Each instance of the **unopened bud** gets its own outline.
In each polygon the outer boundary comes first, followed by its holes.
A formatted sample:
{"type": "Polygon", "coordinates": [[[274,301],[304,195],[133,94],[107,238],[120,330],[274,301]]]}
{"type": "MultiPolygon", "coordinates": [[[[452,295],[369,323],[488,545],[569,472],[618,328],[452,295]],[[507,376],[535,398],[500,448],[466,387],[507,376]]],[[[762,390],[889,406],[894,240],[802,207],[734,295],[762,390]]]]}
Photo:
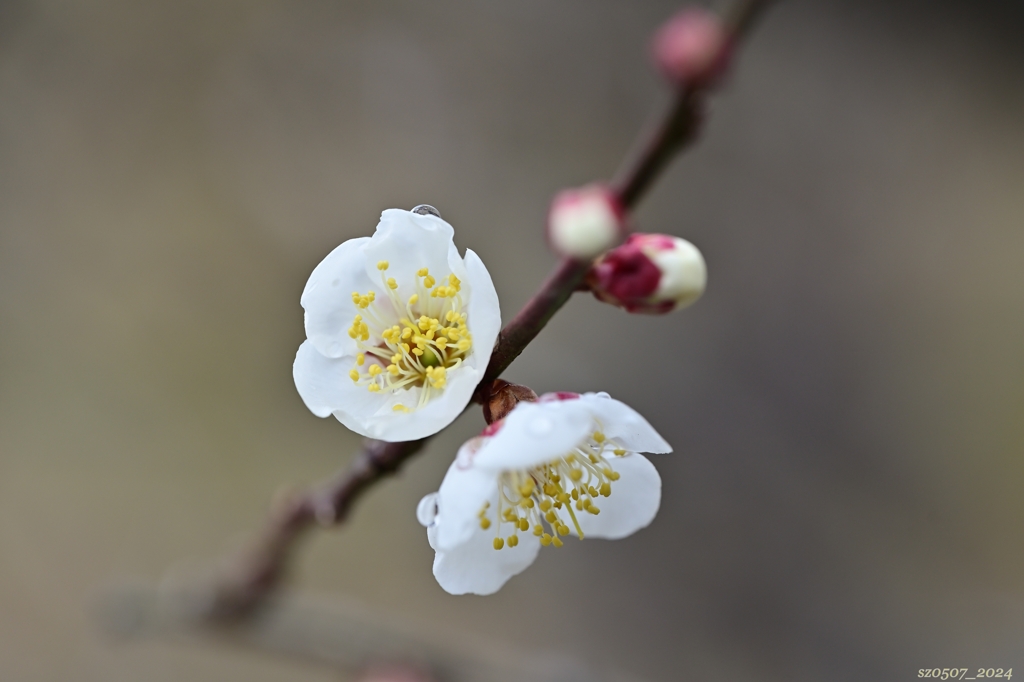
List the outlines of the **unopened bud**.
{"type": "Polygon", "coordinates": [[[587,284],[598,299],[637,313],[661,314],[690,305],[698,299],[705,290],[707,275],[705,262],[699,250],[688,241],[675,237],[656,234],[634,234],[622,245],[610,251],[594,263],[588,275],[587,284]]]}
{"type": "Polygon", "coordinates": [[[582,188],[563,191],[556,196],[551,207],[548,224],[548,239],[551,246],[559,255],[579,260],[590,260],[619,243],[627,231],[623,208],[614,193],[607,187],[600,185],[591,185],[582,188]]]}
{"type": "Polygon", "coordinates": [[[537,401],[537,394],[528,387],[508,382],[498,378],[491,385],[483,402],[483,414],[488,426],[497,423],[510,413],[519,402],[525,401],[532,402],[537,401]]]}
{"type": "Polygon", "coordinates": [[[706,88],[715,85],[725,71],[730,57],[730,46],[726,31],[720,19],[714,14],[702,8],[692,7],[682,10],[660,28],[654,37],[653,50],[655,61],[668,78],[677,85],[706,88]]]}

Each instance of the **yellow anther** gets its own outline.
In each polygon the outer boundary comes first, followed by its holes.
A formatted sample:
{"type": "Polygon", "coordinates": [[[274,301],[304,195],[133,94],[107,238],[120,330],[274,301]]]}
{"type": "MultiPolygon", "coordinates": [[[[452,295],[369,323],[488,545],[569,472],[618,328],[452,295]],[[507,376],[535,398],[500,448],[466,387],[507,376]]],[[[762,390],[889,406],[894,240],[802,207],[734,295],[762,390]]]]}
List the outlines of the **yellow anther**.
{"type": "Polygon", "coordinates": [[[574,481],[580,481],[583,475],[583,471],[580,469],[571,469],[569,473],[570,479],[574,481]]]}
{"type": "Polygon", "coordinates": [[[572,499],[577,500],[579,499],[579,494],[578,489],[574,488],[571,492],[571,495],[572,499]]]}
{"type": "Polygon", "coordinates": [[[582,501],[578,500],[577,500],[574,506],[577,510],[581,510],[583,509],[583,505],[582,501]]]}
{"type": "Polygon", "coordinates": [[[594,454],[588,454],[588,457],[591,463],[597,464],[599,460],[598,459],[594,454]]]}
{"type": "Polygon", "coordinates": [[[399,374],[399,369],[397,365],[395,364],[392,364],[388,365],[387,370],[391,375],[396,376],[399,374]]]}
{"type": "Polygon", "coordinates": [[[509,547],[514,547],[518,545],[518,536],[513,534],[513,535],[509,536],[507,540],[509,547]]]}
{"type": "Polygon", "coordinates": [[[504,546],[504,541],[501,537],[496,537],[493,542],[493,548],[496,550],[501,550],[504,546]]]}
{"type": "Polygon", "coordinates": [[[371,377],[375,377],[382,373],[382,369],[380,365],[374,364],[369,367],[368,372],[371,377]]]}
{"type": "Polygon", "coordinates": [[[411,350],[411,353],[417,356],[422,356],[424,352],[421,348],[415,348],[411,350]]]}
{"type": "Polygon", "coordinates": [[[602,496],[607,497],[611,495],[611,488],[610,483],[606,482],[601,484],[599,491],[602,496]]]}
{"type": "Polygon", "coordinates": [[[559,535],[565,536],[569,534],[569,529],[566,524],[562,523],[563,524],[559,524],[557,530],[559,535]]]}
{"type": "Polygon", "coordinates": [[[546,513],[545,518],[549,523],[553,523],[558,519],[556,512],[552,510],[546,513]]]}
{"type": "Polygon", "coordinates": [[[358,335],[357,331],[354,329],[349,329],[348,334],[351,338],[355,339],[358,335]]]}
{"type": "Polygon", "coordinates": [[[598,443],[603,443],[606,439],[605,435],[601,431],[596,431],[593,435],[594,441],[598,443]]]}
{"type": "Polygon", "coordinates": [[[355,369],[352,369],[349,374],[350,378],[355,382],[358,382],[360,376],[359,372],[355,369]]]}
{"type": "Polygon", "coordinates": [[[451,341],[459,341],[460,333],[458,329],[453,327],[450,327],[445,330],[445,332],[451,341]]]}
{"type": "Polygon", "coordinates": [[[562,492],[557,495],[557,500],[566,505],[569,501],[570,497],[568,493],[562,492]]]}
{"type": "Polygon", "coordinates": [[[397,289],[398,285],[396,279],[392,277],[387,279],[387,284],[389,288],[393,290],[397,289]]]}
{"type": "Polygon", "coordinates": [[[429,273],[429,272],[428,268],[422,268],[417,271],[417,276],[422,277],[426,277],[429,273]]]}
{"type": "Polygon", "coordinates": [[[449,274],[448,281],[451,286],[456,287],[461,283],[458,277],[453,274],[449,274]]]}
{"type": "Polygon", "coordinates": [[[544,533],[543,528],[544,527],[539,524],[538,524],[533,527],[533,533],[534,535],[539,537],[543,535],[544,533]]]}
{"type": "Polygon", "coordinates": [[[587,508],[587,510],[590,514],[597,515],[600,513],[600,509],[595,505],[591,505],[591,506],[587,508]]]}
{"type": "Polygon", "coordinates": [[[435,284],[436,280],[430,275],[425,275],[423,285],[428,289],[432,288],[435,284]]]}
{"type": "Polygon", "coordinates": [[[403,357],[401,353],[397,353],[391,357],[391,362],[393,363],[397,363],[401,361],[402,357],[403,357]]]}
{"type": "Polygon", "coordinates": [[[389,266],[389,262],[385,260],[382,260],[377,263],[377,266],[378,270],[382,271],[387,270],[389,266]]]}
{"type": "Polygon", "coordinates": [[[378,392],[381,390],[379,385],[375,383],[371,383],[368,387],[369,392],[378,392]]]}
{"type": "Polygon", "coordinates": [[[429,329],[425,332],[425,336],[427,340],[433,340],[435,335],[435,333],[433,329],[429,329]]]}
{"type": "Polygon", "coordinates": [[[486,530],[490,527],[491,523],[488,518],[484,517],[480,517],[480,525],[481,529],[486,530]]]}
{"type": "Polygon", "coordinates": [[[413,335],[413,331],[410,327],[406,327],[402,332],[401,337],[403,340],[407,340],[413,335]]]}
{"type": "Polygon", "coordinates": [[[467,339],[462,339],[455,345],[459,350],[464,352],[468,350],[471,346],[471,342],[467,339]]]}
{"type": "Polygon", "coordinates": [[[445,317],[446,321],[450,322],[457,318],[457,314],[453,311],[448,311],[445,315],[445,317]]]}
{"type": "Polygon", "coordinates": [[[585,498],[585,499],[580,501],[580,506],[577,508],[588,509],[592,504],[592,500],[589,498],[585,498]]]}
{"type": "Polygon", "coordinates": [[[607,475],[610,480],[615,481],[619,480],[620,476],[621,475],[617,472],[612,471],[608,474],[607,475]]]}
{"type": "Polygon", "coordinates": [[[588,493],[589,493],[591,497],[595,497],[599,494],[598,490],[595,487],[592,486],[588,487],[588,493]]]}
{"type": "MultiPolygon", "coordinates": [[[[551,509],[552,503],[550,499],[543,499],[539,504],[541,511],[546,512],[551,509]]],[[[546,493],[546,488],[545,491],[546,493]]]]}
{"type": "Polygon", "coordinates": [[[551,544],[555,546],[556,547],[562,547],[564,543],[556,536],[555,536],[551,538],[551,544]]]}
{"type": "Polygon", "coordinates": [[[518,525],[520,530],[524,531],[528,530],[530,526],[529,521],[525,518],[521,518],[518,525]]]}
{"type": "Polygon", "coordinates": [[[550,535],[544,532],[541,536],[540,541],[543,546],[550,546],[554,538],[550,535]]]}
{"type": "Polygon", "coordinates": [[[401,404],[395,404],[392,409],[397,412],[403,412],[407,413],[410,412],[409,408],[408,408],[401,404]]]}
{"type": "Polygon", "coordinates": [[[626,450],[622,448],[614,448],[613,453],[617,456],[623,456],[626,454],[626,450]]]}
{"type": "Polygon", "coordinates": [[[409,298],[408,302],[409,306],[414,305],[418,302],[419,298],[418,294],[414,294],[409,298]]]}
{"type": "Polygon", "coordinates": [[[535,484],[532,478],[527,478],[525,482],[521,485],[519,487],[518,491],[522,496],[527,498],[531,496],[535,488],[535,484]]]}
{"type": "Polygon", "coordinates": [[[361,353],[358,353],[356,357],[356,361],[357,365],[362,366],[365,362],[365,354],[361,353]]]}
{"type": "MultiPolygon", "coordinates": [[[[352,299],[353,303],[358,303],[361,297],[361,293],[360,295],[359,292],[355,291],[353,292],[352,293],[352,299]]],[[[359,318],[359,316],[357,316],[357,321],[359,318]]]]}
{"type": "MultiPolygon", "coordinates": [[[[435,339],[435,343],[439,349],[444,350],[448,344],[448,340],[445,336],[440,336],[435,339]]],[[[431,330],[430,334],[434,334],[431,330]]]]}

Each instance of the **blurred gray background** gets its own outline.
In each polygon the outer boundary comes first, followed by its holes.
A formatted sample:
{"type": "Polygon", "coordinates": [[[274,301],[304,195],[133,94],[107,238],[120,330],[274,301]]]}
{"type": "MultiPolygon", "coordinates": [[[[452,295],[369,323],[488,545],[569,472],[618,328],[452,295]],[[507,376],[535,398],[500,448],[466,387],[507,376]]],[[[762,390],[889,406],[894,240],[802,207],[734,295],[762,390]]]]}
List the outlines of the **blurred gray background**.
{"type": "MultiPolygon", "coordinates": [[[[538,390],[606,390],[645,413],[677,450],[655,460],[666,484],[662,510],[653,526],[622,542],[583,542],[550,551],[492,598],[451,597],[430,575],[432,553],[413,513],[420,496],[436,488],[458,444],[483,426],[478,411],[469,412],[401,474],[367,495],[344,530],[317,534],[300,555],[295,583],[300,589],[353,596],[373,609],[492,638],[512,650],[551,648],[655,680],[910,680],[924,667],[1024,667],[1024,50],[1022,5],[1008,2],[789,0],[772,9],[745,46],[726,90],[714,100],[702,141],[659,182],[635,218],[638,229],[683,235],[701,247],[709,264],[709,291],[692,309],[663,318],[636,318],[578,295],[506,375],[538,390]]],[[[88,609],[100,589],[130,575],[155,580],[182,559],[213,559],[258,523],[279,486],[319,481],[346,464],[359,441],[336,422],[310,415],[294,390],[290,365],[303,333],[299,294],[313,266],[340,241],[372,232],[381,209],[431,203],[455,226],[457,245],[477,250],[492,272],[507,321],[553,264],[540,229],[554,191],[611,175],[634,138],[668,100],[646,57],[648,36],[678,5],[670,1],[200,2],[15,2],[0,2],[0,680],[334,680],[339,673],[305,662],[203,643],[114,643],[100,633],[88,609]]]]}

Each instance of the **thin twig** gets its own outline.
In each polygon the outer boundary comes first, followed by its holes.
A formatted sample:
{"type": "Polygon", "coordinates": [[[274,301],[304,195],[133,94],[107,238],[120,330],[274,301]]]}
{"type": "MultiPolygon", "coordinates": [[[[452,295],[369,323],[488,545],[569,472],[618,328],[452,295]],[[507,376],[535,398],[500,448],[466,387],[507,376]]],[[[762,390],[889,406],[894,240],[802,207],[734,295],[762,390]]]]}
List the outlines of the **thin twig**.
{"type": "MultiPolygon", "coordinates": [[[[262,531],[248,547],[231,559],[216,585],[209,615],[216,618],[236,618],[247,614],[281,582],[296,544],[315,524],[336,525],[342,523],[359,495],[380,480],[398,470],[405,461],[421,450],[428,439],[402,443],[388,443],[368,439],[350,468],[327,484],[286,500],[272,511],[262,531]]],[[[633,210],[673,156],[696,138],[706,90],[682,87],[676,93],[671,106],[658,124],[646,138],[635,159],[628,162],[612,185],[625,209],[633,210]]],[[[478,403],[491,385],[519,355],[579,287],[589,267],[589,262],[564,259],[556,267],[538,291],[500,333],[483,379],[477,389],[478,403]]],[[[753,21],[771,0],[745,0],[736,4],[724,20],[732,38],[728,41],[728,50],[748,31],[753,21]]]]}

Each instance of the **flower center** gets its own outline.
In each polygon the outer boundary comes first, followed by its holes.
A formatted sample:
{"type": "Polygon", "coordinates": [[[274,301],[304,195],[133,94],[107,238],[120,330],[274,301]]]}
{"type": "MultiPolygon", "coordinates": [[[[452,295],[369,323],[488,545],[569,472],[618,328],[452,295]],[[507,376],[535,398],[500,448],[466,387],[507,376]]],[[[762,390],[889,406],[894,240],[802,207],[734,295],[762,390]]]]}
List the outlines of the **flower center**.
{"type": "MultiPolygon", "coordinates": [[[[601,511],[594,501],[599,497],[609,497],[612,492],[612,483],[621,477],[609,463],[608,453],[623,457],[627,451],[609,440],[599,431],[595,431],[588,440],[563,457],[549,463],[524,471],[506,471],[500,475],[498,507],[494,514],[499,526],[492,546],[498,551],[506,545],[516,547],[519,542],[517,531],[530,531],[539,538],[542,545],[560,547],[564,544],[560,538],[569,534],[571,521],[581,541],[584,536],[576,516],[576,512],[598,515],[601,511]],[[512,534],[505,538],[501,537],[500,527],[504,523],[513,524],[512,534]]],[[[492,526],[490,503],[486,503],[479,513],[480,527],[486,531],[492,526]]]]}
{"type": "Polygon", "coordinates": [[[364,294],[353,292],[352,301],[364,312],[356,315],[348,332],[350,337],[356,340],[359,351],[355,364],[349,374],[352,380],[372,392],[396,392],[418,387],[422,388],[418,403],[410,408],[400,403],[394,405],[393,410],[407,412],[422,406],[446,387],[448,371],[457,369],[470,352],[472,339],[467,327],[467,314],[463,310],[460,279],[450,273],[440,285],[425,267],[414,273],[416,292],[403,302],[397,294],[398,282],[394,277],[387,277],[388,261],[380,261],[377,265],[384,291],[391,305],[381,305],[373,289],[364,294]]]}

